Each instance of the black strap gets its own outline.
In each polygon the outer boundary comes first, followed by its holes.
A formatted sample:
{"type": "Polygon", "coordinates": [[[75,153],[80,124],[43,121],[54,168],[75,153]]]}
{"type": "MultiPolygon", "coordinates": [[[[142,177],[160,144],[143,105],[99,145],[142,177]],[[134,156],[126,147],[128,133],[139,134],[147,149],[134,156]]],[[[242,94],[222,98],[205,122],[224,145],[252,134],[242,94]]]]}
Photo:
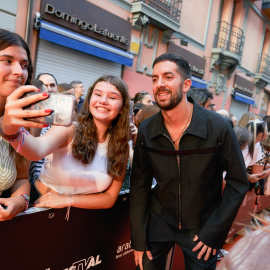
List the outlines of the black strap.
{"type": "Polygon", "coordinates": [[[153,153],[170,156],[181,155],[201,154],[205,154],[217,152],[218,151],[220,147],[220,143],[216,146],[204,148],[189,149],[181,150],[172,150],[158,149],[152,148],[147,146],[142,143],[142,147],[147,151],[153,153]]]}

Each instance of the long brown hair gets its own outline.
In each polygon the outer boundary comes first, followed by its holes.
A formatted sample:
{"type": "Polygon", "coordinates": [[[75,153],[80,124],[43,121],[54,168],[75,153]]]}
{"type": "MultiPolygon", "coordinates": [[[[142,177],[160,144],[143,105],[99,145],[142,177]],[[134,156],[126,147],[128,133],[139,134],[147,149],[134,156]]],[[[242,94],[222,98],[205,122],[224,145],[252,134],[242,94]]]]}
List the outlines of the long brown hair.
{"type": "Polygon", "coordinates": [[[78,123],[76,126],[75,134],[72,147],[72,153],[74,157],[80,160],[84,163],[91,163],[95,155],[98,143],[97,134],[97,129],[92,115],[89,108],[90,100],[94,89],[97,83],[102,82],[107,82],[115,86],[121,94],[123,101],[122,113],[117,116],[112,122],[106,133],[110,135],[108,144],[107,155],[108,160],[107,165],[107,174],[115,178],[116,178],[122,175],[126,167],[127,156],[128,152],[129,128],[129,98],[127,85],[120,78],[109,75],[104,75],[95,82],[89,89],[82,107],[81,113],[78,114],[78,123]]]}
{"type": "Polygon", "coordinates": [[[147,106],[143,106],[143,108],[142,108],[137,120],[137,124],[136,122],[138,129],[140,125],[145,119],[146,119],[152,116],[160,111],[160,108],[156,105],[149,105],[147,106]]]}

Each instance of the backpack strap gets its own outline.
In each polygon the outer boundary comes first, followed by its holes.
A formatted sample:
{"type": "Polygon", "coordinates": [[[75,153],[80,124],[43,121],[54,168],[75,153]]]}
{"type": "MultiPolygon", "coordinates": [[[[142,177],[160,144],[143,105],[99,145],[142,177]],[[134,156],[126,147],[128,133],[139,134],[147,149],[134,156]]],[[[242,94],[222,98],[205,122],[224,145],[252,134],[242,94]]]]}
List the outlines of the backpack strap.
{"type": "Polygon", "coordinates": [[[147,151],[152,153],[169,156],[182,155],[202,154],[206,154],[211,153],[218,152],[221,146],[220,142],[218,145],[212,147],[202,148],[189,149],[181,150],[173,150],[157,149],[149,147],[141,143],[143,148],[147,151]]]}

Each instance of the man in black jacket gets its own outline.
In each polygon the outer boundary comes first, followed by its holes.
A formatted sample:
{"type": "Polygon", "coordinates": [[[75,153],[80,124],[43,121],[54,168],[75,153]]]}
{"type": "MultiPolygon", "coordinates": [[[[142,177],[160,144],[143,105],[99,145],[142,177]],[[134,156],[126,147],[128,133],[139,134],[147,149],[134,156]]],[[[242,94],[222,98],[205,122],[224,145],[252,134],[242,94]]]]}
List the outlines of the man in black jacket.
{"type": "Polygon", "coordinates": [[[135,148],[132,170],[130,196],[131,240],[134,251],[136,265],[144,270],[165,269],[166,258],[169,251],[175,243],[181,247],[185,258],[185,269],[215,269],[216,265],[217,249],[221,248],[248,188],[248,183],[245,166],[239,145],[232,129],[225,119],[216,113],[204,109],[190,98],[187,99],[186,94],[191,85],[191,73],[189,65],[182,57],[174,54],[164,54],[156,58],[153,64],[153,92],[157,105],[161,108],[161,112],[144,121],[140,127],[135,148]],[[222,173],[227,170],[226,179],[226,186],[222,196],[222,173]],[[158,183],[152,190],[151,187],[153,176],[158,183]]]}

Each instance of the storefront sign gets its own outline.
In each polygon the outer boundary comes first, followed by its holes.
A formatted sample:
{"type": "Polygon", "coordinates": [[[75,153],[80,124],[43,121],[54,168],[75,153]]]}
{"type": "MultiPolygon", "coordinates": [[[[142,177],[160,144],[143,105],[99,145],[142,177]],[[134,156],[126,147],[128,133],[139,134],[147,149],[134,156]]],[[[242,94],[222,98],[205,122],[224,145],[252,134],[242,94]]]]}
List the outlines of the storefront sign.
{"type": "Polygon", "coordinates": [[[240,86],[242,85],[235,84],[234,87],[234,89],[241,93],[248,95],[248,96],[252,96],[253,94],[253,90],[249,89],[245,87],[240,86]]]}
{"type": "Polygon", "coordinates": [[[196,73],[201,74],[203,76],[205,72],[204,71],[203,69],[200,69],[195,66],[190,65],[191,72],[192,71],[196,73]]]}
{"type": "Polygon", "coordinates": [[[127,50],[129,49],[131,28],[131,24],[123,19],[107,11],[96,6],[89,2],[80,0],[76,0],[76,2],[69,0],[43,0],[41,7],[41,15],[42,19],[45,19],[79,32],[111,44],[120,48],[127,50]]]}
{"type": "Polygon", "coordinates": [[[235,77],[234,86],[234,90],[238,92],[248,96],[251,97],[253,96],[253,93],[254,83],[251,82],[237,75],[235,77]]]}
{"type": "Polygon", "coordinates": [[[207,61],[203,58],[195,54],[190,52],[191,51],[186,50],[179,46],[175,45],[175,44],[170,42],[168,45],[168,52],[170,53],[174,53],[180,55],[186,60],[189,62],[192,73],[192,75],[198,78],[202,79],[204,75],[205,71],[204,72],[205,66],[205,62],[207,61]]]}

